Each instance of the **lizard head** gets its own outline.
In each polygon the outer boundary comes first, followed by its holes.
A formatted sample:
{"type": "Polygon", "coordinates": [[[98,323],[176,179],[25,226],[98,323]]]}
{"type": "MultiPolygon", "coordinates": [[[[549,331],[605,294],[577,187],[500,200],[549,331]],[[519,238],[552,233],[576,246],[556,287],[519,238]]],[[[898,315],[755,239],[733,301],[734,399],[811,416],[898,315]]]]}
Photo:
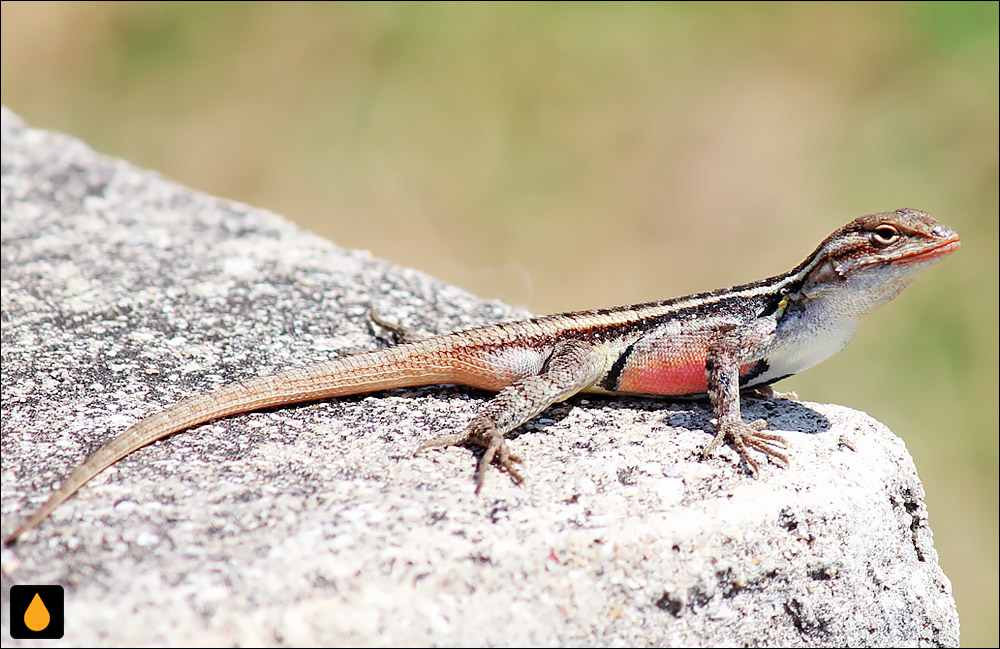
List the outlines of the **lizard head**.
{"type": "Polygon", "coordinates": [[[925,270],[958,249],[961,241],[955,231],[924,212],[911,209],[901,209],[891,212],[883,212],[860,217],[831,234],[798,269],[803,281],[803,291],[807,298],[837,290],[846,310],[857,316],[864,315],[897,296],[925,270]]]}

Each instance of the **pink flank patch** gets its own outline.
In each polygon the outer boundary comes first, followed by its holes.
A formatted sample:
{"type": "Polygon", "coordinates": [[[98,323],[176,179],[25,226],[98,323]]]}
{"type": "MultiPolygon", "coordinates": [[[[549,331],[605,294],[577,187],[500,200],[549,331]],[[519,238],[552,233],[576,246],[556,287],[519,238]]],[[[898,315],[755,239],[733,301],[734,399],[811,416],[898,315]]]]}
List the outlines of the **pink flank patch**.
{"type": "MultiPolygon", "coordinates": [[[[666,395],[680,396],[706,393],[707,387],[705,364],[705,355],[703,350],[692,350],[690,347],[683,351],[679,348],[655,351],[634,355],[630,359],[620,377],[617,388],[618,391],[637,394],[666,395]]],[[[741,376],[747,373],[756,363],[748,363],[740,367],[741,376]]]]}

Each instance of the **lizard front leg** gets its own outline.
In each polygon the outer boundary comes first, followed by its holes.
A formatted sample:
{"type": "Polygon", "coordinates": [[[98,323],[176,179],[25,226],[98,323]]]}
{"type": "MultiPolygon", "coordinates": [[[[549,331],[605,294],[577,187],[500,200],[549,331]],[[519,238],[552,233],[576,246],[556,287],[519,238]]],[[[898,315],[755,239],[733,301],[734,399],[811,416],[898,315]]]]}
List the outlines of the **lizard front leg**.
{"type": "Polygon", "coordinates": [[[749,424],[743,422],[741,416],[739,382],[739,372],[741,364],[760,359],[760,351],[766,347],[774,334],[776,323],[770,319],[758,319],[746,325],[736,327],[718,334],[709,347],[706,357],[707,389],[716,415],[718,432],[702,453],[703,459],[726,438],[730,439],[754,476],[759,473],[759,462],[749,454],[751,448],[774,457],[787,467],[789,457],[779,449],[787,448],[783,436],[765,431],[767,421],[759,419],[749,424]]]}
{"type": "Polygon", "coordinates": [[[462,432],[441,436],[423,443],[416,449],[415,454],[429,448],[468,444],[482,447],[484,452],[478,468],[476,494],[482,489],[489,465],[495,461],[517,484],[524,481],[513,465],[522,461],[510,451],[504,436],[537,415],[554,403],[561,401],[592,385],[603,373],[607,360],[605,352],[599,347],[585,343],[572,341],[557,344],[539,374],[520,379],[502,390],[480,411],[462,432]]]}

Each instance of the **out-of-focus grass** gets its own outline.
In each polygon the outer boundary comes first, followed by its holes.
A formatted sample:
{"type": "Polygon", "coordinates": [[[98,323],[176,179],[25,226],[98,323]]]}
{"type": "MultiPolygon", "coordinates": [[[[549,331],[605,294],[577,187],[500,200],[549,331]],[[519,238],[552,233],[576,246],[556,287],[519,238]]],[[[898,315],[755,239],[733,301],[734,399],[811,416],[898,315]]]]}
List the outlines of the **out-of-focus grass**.
{"type": "Polygon", "coordinates": [[[963,645],[998,645],[998,570],[998,20],[997,3],[904,4],[238,4],[2,4],[2,101],[35,125],[70,132],[103,151],[161,171],[188,185],[276,210],[339,243],[429,271],[472,290],[546,312],[654,299],[756,279],[790,269],[833,229],[859,214],[908,206],[928,210],[961,232],[963,249],[866,324],[848,350],[783,386],[811,399],[864,408],[906,438],[925,482],[936,543],[962,613],[963,645]]]}

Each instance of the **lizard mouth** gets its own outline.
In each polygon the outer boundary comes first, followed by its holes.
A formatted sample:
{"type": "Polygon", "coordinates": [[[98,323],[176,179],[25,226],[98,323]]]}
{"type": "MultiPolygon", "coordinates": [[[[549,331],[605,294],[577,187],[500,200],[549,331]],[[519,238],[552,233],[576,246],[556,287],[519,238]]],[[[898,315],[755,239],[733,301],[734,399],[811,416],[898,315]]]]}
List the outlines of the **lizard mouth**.
{"type": "Polygon", "coordinates": [[[956,235],[931,248],[902,257],[898,261],[904,264],[910,264],[923,262],[944,257],[956,251],[960,246],[960,240],[956,235]]]}

